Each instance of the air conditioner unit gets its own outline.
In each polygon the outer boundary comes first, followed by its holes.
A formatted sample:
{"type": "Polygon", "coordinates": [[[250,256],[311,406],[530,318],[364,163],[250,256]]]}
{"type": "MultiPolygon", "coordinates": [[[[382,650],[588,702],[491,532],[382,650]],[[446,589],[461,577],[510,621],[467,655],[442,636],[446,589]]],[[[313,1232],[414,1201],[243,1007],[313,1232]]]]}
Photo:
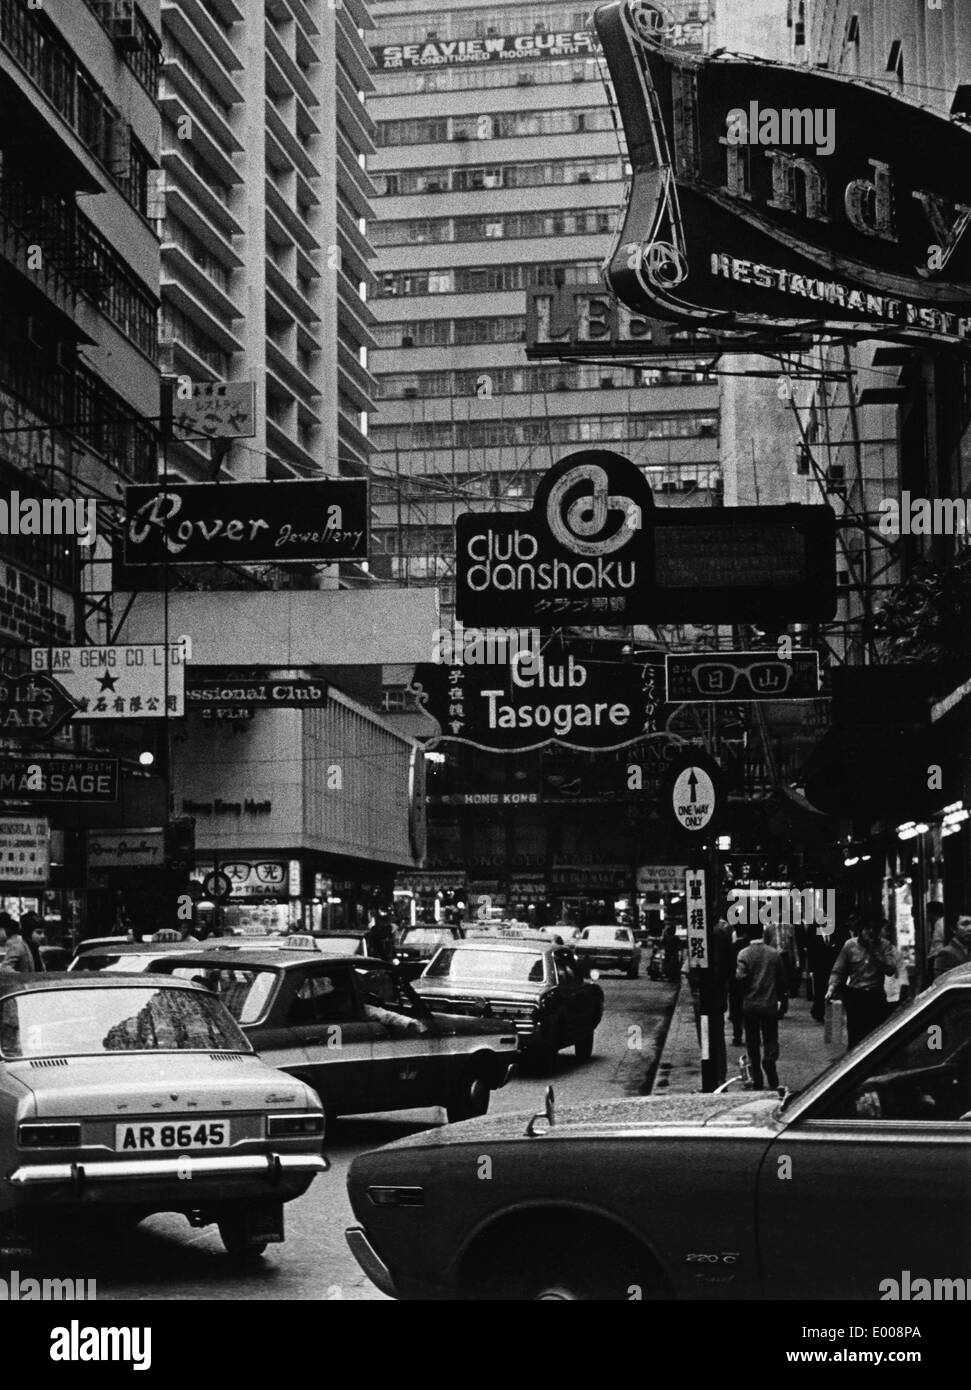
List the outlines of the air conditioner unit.
{"type": "Polygon", "coordinates": [[[517,74],[517,85],[526,86],[530,86],[535,84],[535,80],[534,75],[526,71],[519,71],[517,74]]]}
{"type": "Polygon", "coordinates": [[[581,172],[577,178],[577,184],[589,184],[592,180],[591,174],[587,172],[581,172]]]}
{"type": "Polygon", "coordinates": [[[600,381],[600,385],[602,389],[612,389],[615,385],[613,377],[602,377],[600,381]]]}
{"type": "Polygon", "coordinates": [[[117,48],[123,52],[139,51],[143,47],[134,0],[101,0],[97,7],[98,17],[108,30],[117,48]]]}
{"type": "MultiPolygon", "coordinates": [[[[402,394],[403,398],[410,399],[418,398],[418,388],[413,386],[404,387],[402,394]]],[[[409,339],[408,343],[402,345],[411,345],[409,339]]]]}
{"type": "Polygon", "coordinates": [[[412,335],[403,335],[401,343],[402,348],[414,348],[414,339],[412,335]]]}
{"type": "Polygon", "coordinates": [[[425,191],[437,193],[444,191],[444,188],[442,184],[438,182],[428,182],[425,187],[425,191]]]}
{"type": "Polygon", "coordinates": [[[459,130],[453,133],[452,138],[453,141],[466,141],[470,139],[468,132],[459,130]]]}

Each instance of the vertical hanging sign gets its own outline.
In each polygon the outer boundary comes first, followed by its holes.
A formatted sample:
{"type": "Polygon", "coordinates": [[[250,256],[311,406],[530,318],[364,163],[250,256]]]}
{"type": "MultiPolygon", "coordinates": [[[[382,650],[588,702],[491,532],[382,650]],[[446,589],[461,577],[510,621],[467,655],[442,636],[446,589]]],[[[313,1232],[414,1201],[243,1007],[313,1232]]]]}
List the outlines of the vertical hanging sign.
{"type": "Polygon", "coordinates": [[[689,969],[701,968],[706,970],[709,964],[708,950],[706,879],[706,871],[701,869],[688,869],[685,873],[685,887],[687,934],[687,961],[689,969]]]}

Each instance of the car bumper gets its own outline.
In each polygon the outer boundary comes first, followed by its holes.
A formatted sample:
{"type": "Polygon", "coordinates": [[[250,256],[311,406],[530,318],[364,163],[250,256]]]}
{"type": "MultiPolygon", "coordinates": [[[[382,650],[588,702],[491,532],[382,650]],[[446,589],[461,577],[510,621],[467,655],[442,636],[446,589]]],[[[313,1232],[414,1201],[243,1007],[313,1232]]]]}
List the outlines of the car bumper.
{"type": "Polygon", "coordinates": [[[18,1193],[42,1195],[58,1187],[67,1187],[71,1199],[96,1200],[105,1192],[124,1199],[149,1197],[155,1191],[173,1188],[187,1201],[196,1193],[211,1199],[214,1189],[237,1189],[241,1184],[252,1190],[278,1191],[285,1197],[301,1195],[316,1175],[328,1171],[330,1162],[321,1154],[267,1154],[127,1159],[109,1161],[30,1163],[15,1168],[4,1181],[18,1193]]]}
{"type": "Polygon", "coordinates": [[[363,1228],[358,1225],[346,1229],[345,1235],[347,1243],[359,1266],[373,1284],[383,1293],[392,1298],[397,1298],[398,1294],[389,1270],[371,1245],[363,1228]]]}

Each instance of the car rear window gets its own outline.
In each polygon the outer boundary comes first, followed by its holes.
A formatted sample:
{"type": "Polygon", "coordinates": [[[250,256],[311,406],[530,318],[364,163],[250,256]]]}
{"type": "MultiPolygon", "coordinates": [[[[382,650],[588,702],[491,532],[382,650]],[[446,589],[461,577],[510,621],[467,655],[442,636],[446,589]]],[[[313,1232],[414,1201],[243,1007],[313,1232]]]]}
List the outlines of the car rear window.
{"type": "Polygon", "coordinates": [[[484,979],[504,979],[514,983],[541,983],[544,979],[544,959],[542,955],[534,955],[526,951],[512,951],[500,949],[486,951],[457,948],[442,948],[426,971],[426,977],[445,978],[460,981],[472,981],[484,979]]]}
{"type": "Polygon", "coordinates": [[[318,938],[321,942],[320,949],[325,955],[340,956],[352,956],[356,954],[365,954],[362,948],[362,939],[358,937],[335,937],[318,938]]]}
{"type": "Polygon", "coordinates": [[[278,976],[274,970],[255,967],[230,967],[214,968],[201,961],[197,966],[180,965],[170,971],[174,976],[205,985],[220,1000],[239,1023],[250,1024],[256,1021],[263,1013],[278,976]]]}
{"type": "Polygon", "coordinates": [[[630,938],[628,929],[611,926],[592,926],[583,930],[582,940],[599,944],[629,943],[630,938]]]}
{"type": "Polygon", "coordinates": [[[214,999],[194,990],[136,985],[129,988],[87,988],[33,991],[5,997],[0,1005],[0,1054],[7,1059],[94,1055],[120,1051],[175,1051],[212,1050],[246,1052],[253,1050],[233,1019],[214,999]]]}
{"type": "Polygon", "coordinates": [[[454,940],[452,933],[446,930],[426,929],[419,929],[406,932],[401,939],[401,945],[410,947],[421,946],[432,946],[441,945],[454,940]]]}

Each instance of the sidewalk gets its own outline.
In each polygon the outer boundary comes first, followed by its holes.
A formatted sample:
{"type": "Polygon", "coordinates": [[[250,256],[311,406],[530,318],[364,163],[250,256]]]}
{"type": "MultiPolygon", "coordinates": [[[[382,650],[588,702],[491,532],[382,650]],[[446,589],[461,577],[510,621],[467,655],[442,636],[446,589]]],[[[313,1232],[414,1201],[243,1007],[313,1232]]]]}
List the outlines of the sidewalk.
{"type": "MultiPolygon", "coordinates": [[[[821,1071],[845,1052],[845,1044],[827,1045],[824,1041],[824,1026],[811,1018],[810,1006],[803,993],[791,999],[787,1016],[780,1023],[780,1056],[778,1066],[780,1083],[794,1090],[802,1089],[821,1071]]],[[[691,991],[685,976],[682,982],[655,1076],[652,1094],[671,1092],[701,1092],[700,1050],[696,1028],[691,991]]],[[[726,1041],[729,1077],[740,1074],[739,1058],[744,1055],[744,1047],[731,1046],[731,1026],[726,1017],[726,1041]]]]}

